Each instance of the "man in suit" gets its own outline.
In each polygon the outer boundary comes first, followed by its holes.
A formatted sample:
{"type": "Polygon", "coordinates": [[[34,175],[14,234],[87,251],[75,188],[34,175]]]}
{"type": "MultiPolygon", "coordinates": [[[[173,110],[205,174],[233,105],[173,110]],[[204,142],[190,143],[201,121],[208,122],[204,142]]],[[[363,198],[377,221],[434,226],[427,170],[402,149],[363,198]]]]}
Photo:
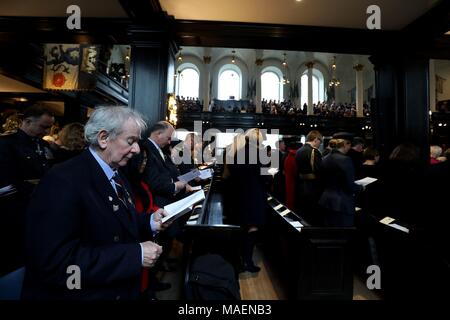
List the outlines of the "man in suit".
{"type": "Polygon", "coordinates": [[[23,299],[116,299],[138,299],[140,290],[140,280],[142,267],[152,267],[161,253],[161,247],[152,241],[152,234],[164,228],[160,218],[168,213],[162,210],[157,211],[150,215],[137,215],[130,194],[128,184],[118,169],[126,164],[132,156],[140,152],[138,142],[145,125],[141,117],[133,110],[125,107],[102,107],[95,110],[85,127],[85,137],[90,147],[80,155],[52,168],[38,186],[33,196],[27,215],[27,267],[23,292],[23,299]]]}
{"type": "Polygon", "coordinates": [[[148,158],[146,166],[143,173],[143,180],[150,188],[155,198],[155,202],[157,206],[162,207],[180,199],[188,192],[192,191],[191,186],[183,181],[178,181],[179,171],[175,164],[173,163],[167,150],[170,144],[172,135],[174,131],[173,125],[165,121],[159,121],[150,128],[150,134],[149,138],[142,141],[141,145],[147,154],[148,158]]]}
{"type": "Polygon", "coordinates": [[[18,130],[0,137],[0,210],[2,214],[1,243],[1,249],[4,258],[0,268],[0,276],[10,272],[24,265],[24,245],[25,213],[32,193],[39,180],[51,166],[52,156],[49,144],[41,138],[49,132],[54,122],[54,118],[51,111],[40,105],[34,105],[24,111],[22,124],[18,130]]]}
{"type": "Polygon", "coordinates": [[[295,157],[298,174],[298,185],[297,183],[298,202],[296,206],[299,212],[305,219],[307,221],[314,225],[322,223],[317,204],[322,191],[322,187],[320,179],[320,172],[322,160],[321,152],[318,149],[323,139],[322,134],[316,130],[311,130],[306,137],[306,142],[297,152],[295,157]]]}

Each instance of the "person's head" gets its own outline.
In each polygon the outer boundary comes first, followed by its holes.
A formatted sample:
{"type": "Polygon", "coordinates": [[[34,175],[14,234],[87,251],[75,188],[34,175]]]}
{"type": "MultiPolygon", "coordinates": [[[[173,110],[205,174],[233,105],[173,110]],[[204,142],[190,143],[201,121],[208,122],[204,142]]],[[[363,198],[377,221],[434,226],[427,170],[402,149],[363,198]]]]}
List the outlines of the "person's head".
{"type": "Polygon", "coordinates": [[[184,140],[184,145],[187,149],[192,150],[195,148],[196,138],[195,140],[195,135],[194,133],[190,133],[188,134],[187,134],[184,140]]]}
{"type": "Polygon", "coordinates": [[[336,149],[346,154],[350,150],[352,146],[353,134],[352,134],[348,132],[338,132],[333,135],[333,139],[337,140],[336,141],[336,149]]]}
{"type": "Polygon", "coordinates": [[[117,168],[121,166],[125,166],[129,159],[134,155],[140,152],[138,142],[142,133],[146,127],[145,123],[141,116],[135,111],[127,107],[98,107],[92,114],[85,127],[84,134],[87,142],[111,168],[117,168]]]}
{"type": "Polygon", "coordinates": [[[281,139],[283,140],[280,140],[276,143],[279,150],[279,151],[284,152],[286,151],[286,145],[285,140],[281,139]]]}
{"type": "Polygon", "coordinates": [[[18,112],[7,117],[5,122],[2,126],[4,132],[13,132],[17,130],[21,126],[22,120],[18,112]]]}
{"type": "Polygon", "coordinates": [[[355,151],[359,152],[363,152],[364,150],[365,140],[363,138],[359,137],[354,137],[352,143],[352,147],[355,151]]]}
{"type": "Polygon", "coordinates": [[[450,160],[450,148],[447,148],[444,153],[443,155],[448,159],[446,160],[450,160]]]}
{"type": "Polygon", "coordinates": [[[264,139],[262,132],[257,128],[252,128],[248,130],[247,130],[245,134],[245,138],[246,142],[257,146],[261,146],[264,139]]]}
{"type": "Polygon", "coordinates": [[[337,139],[330,139],[327,146],[328,149],[332,149],[331,150],[336,148],[336,145],[337,139]]]}
{"type": "Polygon", "coordinates": [[[63,127],[59,133],[58,140],[61,146],[65,147],[69,150],[80,150],[84,149],[85,145],[84,132],[84,126],[80,123],[70,123],[63,127]]]}
{"type": "Polygon", "coordinates": [[[412,144],[408,143],[404,143],[397,146],[391,153],[389,157],[389,160],[406,164],[417,164],[420,160],[420,152],[419,148],[412,144]]]}
{"type": "Polygon", "coordinates": [[[372,147],[368,147],[364,150],[363,155],[363,159],[364,161],[369,160],[373,161],[378,162],[380,157],[379,154],[378,150],[372,147]]]}
{"type": "Polygon", "coordinates": [[[306,143],[308,143],[315,148],[319,148],[320,145],[323,139],[323,138],[322,134],[318,131],[317,130],[313,130],[309,132],[306,137],[306,143]]]}
{"type": "Polygon", "coordinates": [[[34,105],[24,110],[23,119],[20,129],[24,131],[27,135],[32,137],[41,138],[49,133],[52,126],[54,122],[54,117],[51,111],[41,105],[34,105]]]}
{"type": "Polygon", "coordinates": [[[335,149],[339,150],[342,153],[347,154],[348,152],[351,148],[351,141],[344,139],[334,139],[335,141],[335,149]]]}
{"type": "Polygon", "coordinates": [[[430,157],[436,159],[442,154],[442,149],[441,147],[436,145],[432,145],[431,147],[430,145],[430,157]]]}
{"type": "Polygon", "coordinates": [[[150,128],[150,138],[162,149],[171,144],[171,138],[173,134],[174,130],[173,126],[168,122],[164,121],[160,121],[156,123],[150,128]]]}

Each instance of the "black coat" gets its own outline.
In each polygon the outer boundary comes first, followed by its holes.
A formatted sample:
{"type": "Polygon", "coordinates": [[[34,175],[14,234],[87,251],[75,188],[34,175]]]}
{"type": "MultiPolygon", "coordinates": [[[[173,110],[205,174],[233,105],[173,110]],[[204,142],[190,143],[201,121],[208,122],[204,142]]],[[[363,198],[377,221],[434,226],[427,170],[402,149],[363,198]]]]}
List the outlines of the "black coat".
{"type": "Polygon", "coordinates": [[[0,276],[23,266],[24,262],[24,245],[25,213],[32,193],[37,182],[51,166],[51,154],[48,143],[41,139],[34,139],[29,136],[23,131],[19,129],[16,133],[0,136],[0,189],[11,185],[15,188],[13,192],[0,195],[0,211],[2,215],[2,221],[0,229],[0,247],[3,257],[0,267],[0,276]]]}
{"type": "Polygon", "coordinates": [[[183,193],[184,195],[184,190],[181,190],[178,194],[174,194],[175,190],[175,182],[179,180],[177,178],[180,174],[178,169],[167,154],[165,154],[165,159],[163,160],[158,150],[152,142],[147,139],[141,141],[141,147],[144,148],[147,154],[147,162],[142,177],[143,180],[150,188],[154,197],[154,200],[157,206],[162,207],[173,202],[178,200],[183,193]]]}
{"type": "Polygon", "coordinates": [[[336,226],[344,225],[348,225],[347,221],[352,221],[355,213],[355,201],[354,196],[356,192],[362,190],[362,187],[354,183],[355,177],[352,161],[349,157],[337,150],[332,150],[330,154],[325,157],[322,163],[322,177],[324,184],[324,190],[319,201],[319,205],[326,209],[335,213],[336,215],[333,220],[336,224],[336,226]]]}
{"type": "Polygon", "coordinates": [[[248,147],[246,147],[245,163],[239,165],[235,156],[234,164],[228,165],[230,173],[228,184],[228,195],[229,195],[227,207],[234,211],[238,221],[243,226],[260,226],[264,224],[266,219],[267,187],[267,183],[270,178],[266,175],[261,175],[261,170],[262,166],[258,157],[257,163],[250,163],[249,158],[248,147]]]}
{"type": "Polygon", "coordinates": [[[141,261],[141,250],[139,242],[151,238],[149,215],[137,215],[132,206],[128,209],[122,204],[100,166],[87,149],[82,154],[52,168],[38,186],[33,196],[27,215],[27,266],[23,294],[24,299],[138,299],[140,289],[141,261]],[[66,283],[69,276],[66,269],[71,265],[78,265],[81,271],[81,289],[68,290],[66,283]]]}

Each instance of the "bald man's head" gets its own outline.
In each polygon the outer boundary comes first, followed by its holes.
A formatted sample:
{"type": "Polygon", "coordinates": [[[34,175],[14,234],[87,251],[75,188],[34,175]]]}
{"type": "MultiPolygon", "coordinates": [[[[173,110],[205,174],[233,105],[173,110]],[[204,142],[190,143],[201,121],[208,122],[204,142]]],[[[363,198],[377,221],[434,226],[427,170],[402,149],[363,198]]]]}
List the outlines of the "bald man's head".
{"type": "Polygon", "coordinates": [[[174,131],[174,129],[172,125],[168,122],[164,121],[162,121],[155,123],[150,129],[150,137],[161,149],[165,147],[171,143],[171,138],[174,131]]]}

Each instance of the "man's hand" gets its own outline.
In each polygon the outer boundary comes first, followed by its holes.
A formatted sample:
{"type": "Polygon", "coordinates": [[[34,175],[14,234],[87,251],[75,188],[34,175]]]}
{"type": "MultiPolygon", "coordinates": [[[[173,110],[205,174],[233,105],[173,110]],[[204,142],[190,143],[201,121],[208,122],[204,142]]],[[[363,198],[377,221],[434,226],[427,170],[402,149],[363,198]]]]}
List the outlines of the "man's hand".
{"type": "Polygon", "coordinates": [[[191,186],[188,184],[186,184],[186,193],[192,192],[193,191],[192,186],[191,186]]]}
{"type": "Polygon", "coordinates": [[[180,192],[185,187],[187,183],[184,181],[178,181],[176,182],[175,183],[176,193],[180,192]]]}
{"type": "Polygon", "coordinates": [[[142,266],[145,267],[153,267],[158,259],[162,252],[162,247],[151,241],[148,241],[140,243],[142,247],[143,253],[143,259],[142,266]]]}
{"type": "Polygon", "coordinates": [[[154,232],[158,232],[166,229],[171,223],[171,222],[162,223],[162,218],[168,215],[169,213],[163,209],[159,209],[153,213],[151,217],[152,221],[152,229],[154,232]]]}

